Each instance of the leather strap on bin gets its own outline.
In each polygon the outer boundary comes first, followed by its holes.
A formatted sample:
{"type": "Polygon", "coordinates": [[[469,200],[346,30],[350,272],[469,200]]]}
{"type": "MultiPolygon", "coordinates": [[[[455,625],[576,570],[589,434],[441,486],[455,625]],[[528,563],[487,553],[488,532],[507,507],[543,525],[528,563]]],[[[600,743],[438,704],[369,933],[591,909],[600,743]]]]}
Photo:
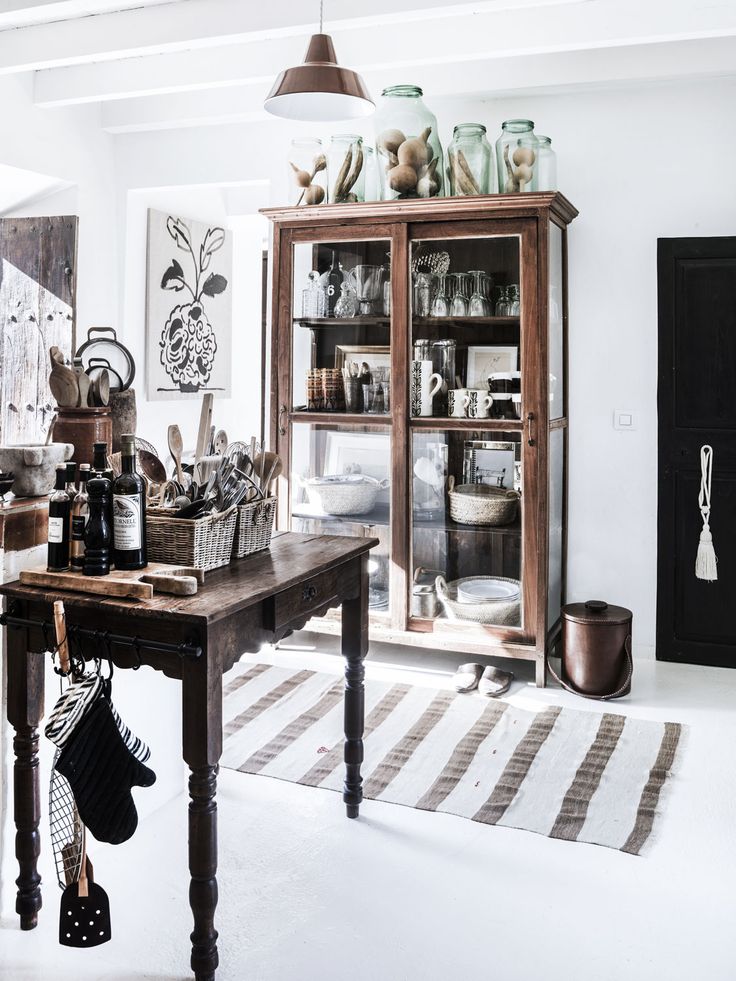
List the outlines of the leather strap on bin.
{"type": "Polygon", "coordinates": [[[615,691],[609,694],[599,695],[587,694],[577,689],[567,682],[562,679],[553,668],[552,664],[548,660],[548,668],[554,679],[566,690],[581,697],[587,698],[593,700],[605,701],[614,699],[622,696],[628,692],[633,674],[633,660],[631,646],[632,636],[628,635],[625,641],[624,647],[626,655],[626,664],[624,670],[625,678],[615,691]]]}

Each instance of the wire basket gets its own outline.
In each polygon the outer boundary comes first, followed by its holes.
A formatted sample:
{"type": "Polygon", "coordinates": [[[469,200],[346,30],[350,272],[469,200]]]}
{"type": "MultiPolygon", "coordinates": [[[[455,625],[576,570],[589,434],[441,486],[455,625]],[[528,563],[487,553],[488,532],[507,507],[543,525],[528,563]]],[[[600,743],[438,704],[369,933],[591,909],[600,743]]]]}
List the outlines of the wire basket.
{"type": "Polygon", "coordinates": [[[237,520],[237,508],[234,506],[226,511],[193,519],[170,517],[161,512],[172,509],[147,508],[147,536],[148,558],[153,561],[185,566],[207,571],[229,564],[231,558],[237,520]]]}
{"type": "Polygon", "coordinates": [[[237,525],[232,552],[233,558],[242,558],[249,555],[269,548],[272,534],[277,501],[276,497],[271,497],[240,505],[237,509],[237,525]]]}

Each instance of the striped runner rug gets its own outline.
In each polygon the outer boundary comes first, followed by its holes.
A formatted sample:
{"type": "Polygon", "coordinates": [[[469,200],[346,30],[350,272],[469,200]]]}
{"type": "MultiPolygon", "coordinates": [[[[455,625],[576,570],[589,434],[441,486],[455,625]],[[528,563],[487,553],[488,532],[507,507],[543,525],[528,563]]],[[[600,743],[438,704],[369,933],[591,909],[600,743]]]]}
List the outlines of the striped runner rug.
{"type": "MultiPolygon", "coordinates": [[[[447,812],[479,822],[528,830],[556,838],[594,843],[638,855],[652,833],[662,789],[670,774],[681,740],[681,724],[643,720],[612,713],[545,707],[532,711],[479,695],[366,680],[364,797],[431,811],[447,812]]],[[[263,664],[238,665],[224,692],[225,743],[221,764],[227,768],[341,792],[343,777],[343,678],[330,674],[263,664]]]]}

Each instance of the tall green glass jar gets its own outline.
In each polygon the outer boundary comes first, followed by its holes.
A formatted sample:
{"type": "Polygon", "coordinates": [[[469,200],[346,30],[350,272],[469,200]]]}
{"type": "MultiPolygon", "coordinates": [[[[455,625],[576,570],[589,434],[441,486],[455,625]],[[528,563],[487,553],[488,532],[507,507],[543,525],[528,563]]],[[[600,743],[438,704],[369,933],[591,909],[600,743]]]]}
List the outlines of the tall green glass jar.
{"type": "Polygon", "coordinates": [[[502,133],[496,143],[496,154],[500,189],[502,193],[530,192],[538,190],[537,170],[538,152],[538,141],[534,133],[534,122],[526,119],[511,119],[502,123],[502,133]]]}
{"type": "Polygon", "coordinates": [[[374,115],[381,200],[442,196],[444,187],[443,154],[438,135],[436,118],[427,108],[422,99],[422,89],[413,85],[394,85],[382,91],[382,103],[374,115]]]}
{"type": "Polygon", "coordinates": [[[448,169],[451,196],[463,196],[492,193],[496,190],[495,181],[495,168],[493,164],[493,151],[486,137],[486,127],[478,123],[466,123],[455,126],[453,134],[453,139],[448,149],[448,169]]]}

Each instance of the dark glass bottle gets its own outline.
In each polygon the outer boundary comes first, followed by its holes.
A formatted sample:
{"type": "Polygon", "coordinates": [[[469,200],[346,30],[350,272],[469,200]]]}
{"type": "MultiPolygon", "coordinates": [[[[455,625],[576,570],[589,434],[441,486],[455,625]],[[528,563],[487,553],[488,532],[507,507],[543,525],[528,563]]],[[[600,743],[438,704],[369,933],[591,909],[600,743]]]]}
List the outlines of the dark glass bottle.
{"type": "Polygon", "coordinates": [[[76,483],[77,475],[77,464],[74,462],[66,462],[66,491],[72,501],[75,495],[76,497],[77,489],[76,483]]]}
{"type": "Polygon", "coordinates": [[[93,444],[93,454],[92,471],[94,475],[103,476],[112,481],[114,477],[113,471],[109,466],[107,456],[107,442],[98,442],[93,444]]]}
{"type": "Polygon", "coordinates": [[[337,259],[337,255],[336,251],[332,251],[331,267],[328,272],[326,288],[327,302],[327,317],[335,317],[335,307],[340,297],[343,278],[337,259]]]}
{"type": "Polygon", "coordinates": [[[84,541],[85,549],[83,567],[84,575],[93,576],[107,575],[110,570],[110,558],[112,539],[112,530],[108,517],[110,503],[112,492],[112,483],[108,478],[96,475],[87,481],[89,515],[84,532],[84,541]]]}
{"type": "Polygon", "coordinates": [[[146,522],[146,493],[144,480],[136,471],[136,460],[135,437],[131,434],[124,434],[121,439],[121,459],[122,473],[113,481],[113,561],[116,568],[123,570],[134,570],[147,566],[146,522]]]}
{"type": "Polygon", "coordinates": [[[89,499],[87,489],[87,482],[90,476],[91,469],[89,464],[81,464],[79,470],[79,489],[71,504],[71,542],[70,557],[72,570],[82,571],[84,566],[84,534],[89,515],[89,499]]]}
{"type": "Polygon", "coordinates": [[[56,470],[55,488],[49,499],[48,540],[48,555],[47,566],[49,571],[66,571],[69,567],[70,541],[70,515],[71,501],[65,488],[66,484],[66,465],[59,465],[56,470]]]}

